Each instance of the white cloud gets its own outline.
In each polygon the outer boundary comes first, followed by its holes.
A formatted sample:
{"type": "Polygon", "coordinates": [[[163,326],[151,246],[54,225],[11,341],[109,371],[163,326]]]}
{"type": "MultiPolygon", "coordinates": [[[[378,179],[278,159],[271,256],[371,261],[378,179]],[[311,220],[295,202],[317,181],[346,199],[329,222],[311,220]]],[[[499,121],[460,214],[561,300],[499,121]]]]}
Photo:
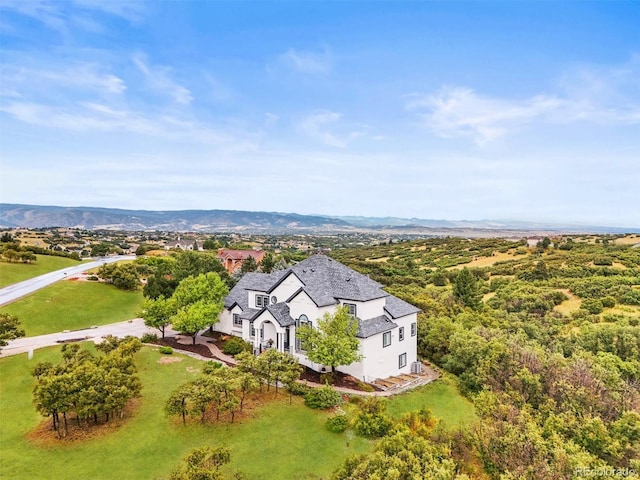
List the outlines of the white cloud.
{"type": "Polygon", "coordinates": [[[56,96],[60,95],[60,89],[70,89],[76,92],[80,89],[95,91],[99,93],[122,94],[127,88],[125,82],[119,77],[107,72],[101,71],[99,67],[90,63],[80,63],[58,69],[35,68],[5,63],[3,70],[2,95],[6,91],[13,91],[40,95],[52,89],[56,91],[56,96]]]}
{"type": "Polygon", "coordinates": [[[345,148],[351,140],[367,136],[369,127],[366,125],[343,121],[343,114],[326,110],[318,110],[302,119],[297,126],[297,130],[314,139],[318,140],[327,145],[338,148],[345,148]]]}
{"type": "Polygon", "coordinates": [[[152,89],[162,94],[168,95],[177,103],[188,105],[194,100],[190,90],[173,80],[172,75],[172,69],[162,66],[149,66],[141,53],[133,56],[133,61],[136,66],[144,75],[147,82],[152,89]]]}
{"type": "Polygon", "coordinates": [[[496,139],[506,134],[511,130],[563,107],[564,101],[556,97],[539,95],[528,99],[517,101],[494,98],[478,95],[471,88],[457,87],[445,87],[434,94],[426,95],[415,95],[405,106],[410,110],[428,110],[420,115],[426,125],[442,137],[449,138],[464,136],[471,136],[479,145],[496,139]]]}
{"type": "Polygon", "coordinates": [[[327,145],[335,147],[342,148],[346,146],[345,138],[341,138],[336,134],[330,131],[331,126],[335,126],[338,121],[340,121],[343,115],[341,113],[328,111],[318,111],[308,116],[302,120],[298,126],[298,130],[313,138],[319,140],[327,145]]]}
{"type": "Polygon", "coordinates": [[[172,116],[138,112],[127,108],[114,108],[108,105],[90,102],[59,107],[29,102],[13,102],[0,106],[0,111],[7,113],[23,123],[75,132],[130,132],[159,137],[164,139],[194,142],[204,144],[243,143],[237,141],[233,135],[199,122],[191,121],[172,116]]]}
{"type": "Polygon", "coordinates": [[[99,13],[119,17],[133,23],[140,22],[146,9],[141,1],[133,0],[124,1],[120,0],[75,0],[71,2],[62,2],[55,0],[0,0],[0,9],[17,12],[19,14],[33,18],[40,22],[47,27],[68,36],[71,27],[77,27],[83,30],[94,33],[104,33],[105,29],[94,19],[89,16],[99,13]]]}
{"type": "Polygon", "coordinates": [[[326,74],[331,71],[333,64],[332,56],[326,47],[320,52],[302,51],[291,49],[279,56],[280,61],[289,67],[301,73],[308,74],[326,74]]]}
{"type": "Polygon", "coordinates": [[[425,126],[443,138],[471,137],[479,146],[535,124],[561,125],[577,122],[590,122],[595,124],[614,125],[635,124],[640,122],[640,57],[634,56],[630,62],[622,66],[610,68],[583,67],[565,74],[558,83],[560,92],[553,94],[544,93],[521,99],[500,98],[478,94],[472,88],[457,86],[447,86],[434,93],[410,95],[405,105],[407,110],[416,112],[425,126]]]}
{"type": "Polygon", "coordinates": [[[103,0],[73,0],[74,4],[81,8],[98,11],[125,19],[132,23],[140,22],[146,10],[144,2],[137,0],[111,0],[107,1],[103,0]]]}

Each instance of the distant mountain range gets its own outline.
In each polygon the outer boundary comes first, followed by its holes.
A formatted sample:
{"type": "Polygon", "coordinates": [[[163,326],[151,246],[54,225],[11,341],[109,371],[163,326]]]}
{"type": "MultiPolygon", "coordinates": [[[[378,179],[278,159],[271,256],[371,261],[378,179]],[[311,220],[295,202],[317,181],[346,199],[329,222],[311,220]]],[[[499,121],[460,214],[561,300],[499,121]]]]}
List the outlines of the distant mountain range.
{"type": "Polygon", "coordinates": [[[475,233],[497,234],[533,232],[627,233],[628,228],[551,224],[492,220],[472,221],[431,220],[415,218],[346,216],[336,217],[317,215],[302,215],[293,213],[257,212],[226,210],[196,210],[162,211],[131,210],[91,207],[73,207],[0,204],[0,227],[9,228],[21,227],[28,228],[63,227],[118,230],[145,231],[243,232],[250,233],[326,233],[366,231],[383,231],[437,235],[475,233]]]}

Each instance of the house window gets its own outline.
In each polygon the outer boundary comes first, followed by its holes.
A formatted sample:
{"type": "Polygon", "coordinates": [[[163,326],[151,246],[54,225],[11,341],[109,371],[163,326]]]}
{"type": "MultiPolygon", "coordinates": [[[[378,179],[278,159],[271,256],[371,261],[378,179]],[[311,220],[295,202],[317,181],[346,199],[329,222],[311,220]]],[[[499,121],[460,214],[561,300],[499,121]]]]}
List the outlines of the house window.
{"type": "Polygon", "coordinates": [[[236,327],[242,327],[242,321],[239,314],[233,314],[233,326],[236,327]]]}
{"type": "Polygon", "coordinates": [[[299,327],[310,323],[307,316],[303,314],[298,318],[297,323],[297,325],[295,326],[299,327]]]}
{"type": "Polygon", "coordinates": [[[411,336],[416,336],[417,332],[417,324],[418,323],[414,322],[412,323],[411,324],[411,336]]]}
{"type": "Polygon", "coordinates": [[[348,303],[344,303],[343,305],[348,308],[348,313],[353,316],[356,316],[356,304],[348,303]]]}
{"type": "Polygon", "coordinates": [[[391,333],[390,331],[388,332],[383,333],[383,347],[387,347],[387,346],[391,345],[391,333]]]}
{"type": "Polygon", "coordinates": [[[404,327],[399,327],[399,341],[403,341],[404,339],[404,327]]]}
{"type": "Polygon", "coordinates": [[[399,368],[402,368],[406,366],[407,364],[407,354],[405,353],[403,353],[399,355],[399,365],[398,363],[399,368]]]}
{"type": "MultiPolygon", "coordinates": [[[[296,328],[298,328],[305,325],[312,327],[312,322],[309,321],[307,316],[303,314],[296,320],[296,328]]],[[[299,338],[296,333],[295,345],[297,351],[304,351],[301,342],[299,338]]]]}
{"type": "Polygon", "coordinates": [[[250,337],[255,337],[256,333],[255,326],[254,328],[254,323],[252,320],[250,323],[250,337]]]}
{"type": "Polygon", "coordinates": [[[269,296],[265,295],[256,295],[256,306],[259,307],[265,307],[269,305],[269,296]]]}

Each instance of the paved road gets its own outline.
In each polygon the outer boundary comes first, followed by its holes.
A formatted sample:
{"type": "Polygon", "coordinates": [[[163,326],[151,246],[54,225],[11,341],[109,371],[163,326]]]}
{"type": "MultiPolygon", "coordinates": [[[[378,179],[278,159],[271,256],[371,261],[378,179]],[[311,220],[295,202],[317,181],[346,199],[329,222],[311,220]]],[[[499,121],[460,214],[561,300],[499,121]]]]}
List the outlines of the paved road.
{"type": "MultiPolygon", "coordinates": [[[[139,337],[146,333],[159,333],[155,330],[145,326],[142,318],[95,327],[79,330],[63,332],[31,337],[25,337],[11,340],[7,346],[2,348],[0,353],[0,357],[4,357],[24,353],[44,347],[56,345],[61,345],[63,341],[83,339],[94,341],[101,340],[103,336],[112,335],[119,337],[124,337],[128,335],[139,337]]],[[[169,335],[175,335],[175,332],[167,328],[166,333],[169,335]]]]}
{"type": "Polygon", "coordinates": [[[34,278],[17,283],[4,288],[0,289],[0,306],[10,303],[20,298],[40,289],[56,282],[91,269],[101,266],[106,263],[112,263],[125,260],[132,260],[136,258],[135,256],[129,256],[122,255],[118,256],[100,257],[91,262],[82,263],[77,265],[45,274],[34,278]]]}

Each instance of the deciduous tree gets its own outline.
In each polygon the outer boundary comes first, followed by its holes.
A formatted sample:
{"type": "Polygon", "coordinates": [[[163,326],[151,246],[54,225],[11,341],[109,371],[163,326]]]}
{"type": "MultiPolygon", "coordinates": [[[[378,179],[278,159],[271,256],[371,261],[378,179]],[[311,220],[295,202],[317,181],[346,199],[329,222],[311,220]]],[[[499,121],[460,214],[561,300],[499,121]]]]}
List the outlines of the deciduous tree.
{"type": "Polygon", "coordinates": [[[171,322],[174,328],[191,336],[194,344],[199,331],[217,322],[218,316],[224,307],[223,299],[228,292],[228,287],[220,278],[217,273],[211,272],[205,274],[201,274],[196,277],[188,277],[179,284],[171,299],[175,306],[176,312],[171,318],[171,322]]]}
{"type": "Polygon", "coordinates": [[[308,358],[314,362],[331,367],[332,372],[335,376],[335,368],[342,365],[346,366],[360,360],[362,356],[358,353],[359,347],[359,341],[356,336],[358,329],[358,322],[349,312],[347,307],[342,306],[333,314],[327,313],[317,321],[317,328],[306,325],[296,328],[296,334],[300,340],[308,358]]]}

